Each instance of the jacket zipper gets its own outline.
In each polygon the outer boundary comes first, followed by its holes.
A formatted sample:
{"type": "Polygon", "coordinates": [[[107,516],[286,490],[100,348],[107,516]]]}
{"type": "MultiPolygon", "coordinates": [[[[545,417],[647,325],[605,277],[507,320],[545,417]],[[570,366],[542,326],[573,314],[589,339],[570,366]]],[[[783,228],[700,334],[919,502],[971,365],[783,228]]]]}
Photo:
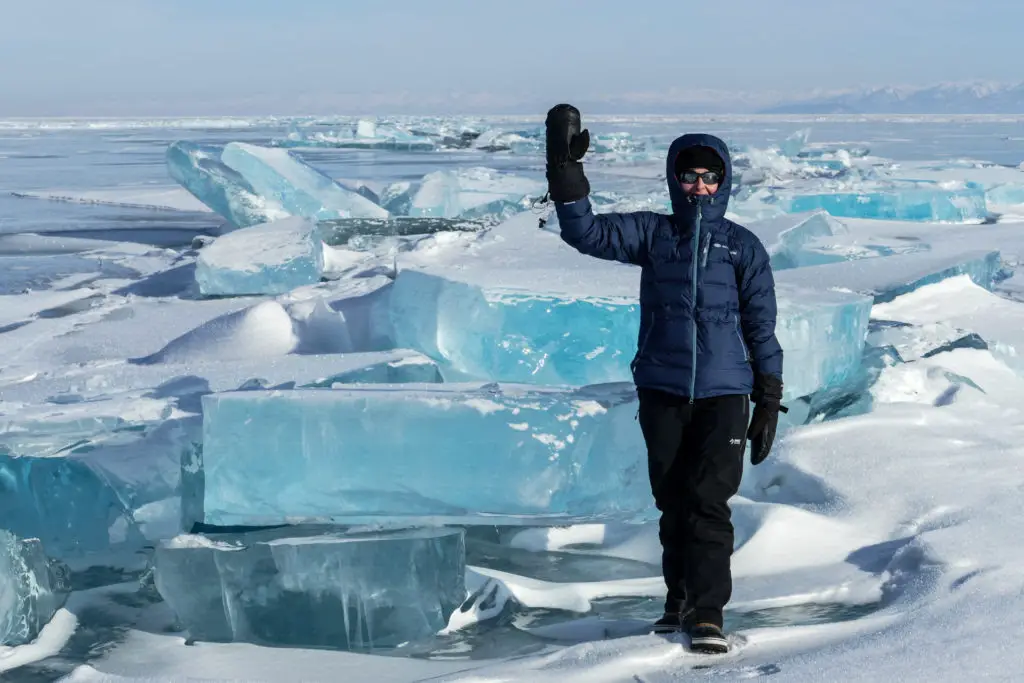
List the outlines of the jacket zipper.
{"type": "Polygon", "coordinates": [[[744,356],[744,360],[748,362],[750,361],[750,359],[746,344],[743,338],[741,331],[740,324],[740,320],[738,314],[735,317],[735,328],[737,336],[739,339],[744,356]]]}
{"type": "Polygon", "coordinates": [[[689,401],[693,405],[694,399],[696,376],[697,348],[697,284],[699,260],[698,258],[700,242],[700,235],[702,215],[702,207],[698,202],[693,244],[691,302],[692,310],[691,321],[692,325],[691,374],[689,401]]]}

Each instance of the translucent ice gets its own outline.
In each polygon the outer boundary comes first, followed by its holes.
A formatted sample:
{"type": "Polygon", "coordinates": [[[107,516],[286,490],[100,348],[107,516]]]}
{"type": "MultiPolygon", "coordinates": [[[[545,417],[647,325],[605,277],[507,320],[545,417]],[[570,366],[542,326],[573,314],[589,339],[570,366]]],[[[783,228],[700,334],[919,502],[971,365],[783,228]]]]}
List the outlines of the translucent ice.
{"type": "Polygon", "coordinates": [[[222,146],[200,145],[185,140],[170,144],[166,153],[166,163],[170,176],[204,204],[237,227],[247,227],[286,216],[286,212],[280,207],[260,196],[244,177],[221,161],[222,146]]]}
{"type": "MultiPolygon", "coordinates": [[[[0,518],[6,528],[23,537],[40,539],[49,554],[58,557],[69,557],[108,548],[111,544],[111,529],[124,524],[127,514],[124,504],[104,477],[79,459],[59,456],[36,457],[34,452],[43,449],[43,444],[27,444],[23,438],[20,444],[0,444],[0,518]]],[[[84,449],[89,442],[75,434],[68,434],[69,449],[78,441],[84,449]]]]}
{"type": "Polygon", "coordinates": [[[977,285],[990,289],[1001,267],[1000,252],[992,250],[965,251],[942,249],[937,251],[929,251],[855,260],[783,271],[776,276],[779,282],[811,289],[838,288],[871,296],[879,304],[927,285],[966,273],[977,285]]]}
{"type": "Polygon", "coordinates": [[[771,255],[771,264],[774,269],[781,270],[842,260],[842,257],[803,249],[817,238],[833,236],[847,232],[844,226],[825,212],[815,212],[810,214],[791,214],[749,224],[748,228],[759,237],[771,255]]]}
{"type": "Polygon", "coordinates": [[[990,203],[998,205],[1007,205],[1024,204],[1024,185],[1012,184],[1004,184],[992,188],[987,191],[987,198],[990,203]]]}
{"type": "Polygon", "coordinates": [[[465,598],[465,543],[462,529],[441,528],[358,534],[314,528],[280,529],[221,536],[216,540],[194,535],[180,536],[160,544],[155,555],[156,587],[194,640],[248,642],[277,645],[355,649],[390,647],[432,635],[446,626],[449,616],[465,598]]]}
{"type": "Polygon", "coordinates": [[[226,145],[222,153],[222,161],[243,176],[252,188],[260,195],[277,203],[291,215],[315,219],[348,218],[386,218],[389,212],[357,193],[346,189],[327,176],[303,162],[287,150],[266,148],[243,143],[232,142],[226,145]]]}
{"type": "MultiPolygon", "coordinates": [[[[640,307],[634,298],[567,295],[543,292],[543,275],[534,271],[522,277],[524,287],[533,282],[537,292],[500,286],[493,287],[411,270],[401,270],[387,300],[387,313],[396,346],[415,349],[464,376],[498,381],[575,386],[631,379],[629,365],[636,351],[640,307]]],[[[779,291],[780,309],[776,331],[785,353],[785,380],[787,396],[802,396],[842,378],[856,364],[864,338],[871,299],[861,295],[820,292],[820,287],[803,289],[792,287],[779,291]]]]}
{"type": "Polygon", "coordinates": [[[988,218],[985,191],[974,183],[961,184],[956,187],[945,187],[937,183],[918,182],[888,189],[878,189],[847,193],[798,195],[782,200],[782,206],[787,212],[794,213],[823,210],[834,216],[933,222],[979,222],[988,218]]]}
{"type": "Polygon", "coordinates": [[[214,243],[202,249],[197,260],[195,278],[203,295],[281,294],[300,286],[318,282],[324,270],[324,249],[316,224],[308,219],[292,217],[235,231],[219,237],[214,243]]]}
{"type": "Polygon", "coordinates": [[[182,487],[190,509],[204,508],[202,522],[221,525],[265,525],[299,520],[352,521],[399,517],[438,517],[494,522],[498,517],[540,520],[616,515],[629,517],[650,507],[650,496],[644,452],[635,421],[636,395],[631,383],[570,390],[508,385],[359,385],[342,388],[212,394],[204,397],[203,477],[182,487]]]}
{"type": "Polygon", "coordinates": [[[864,344],[867,334],[872,302],[872,298],[846,292],[794,287],[777,282],[778,320],[777,334],[784,351],[784,383],[786,396],[805,396],[829,387],[841,384],[854,376],[860,365],[864,344]]]}
{"type": "Polygon", "coordinates": [[[41,629],[63,605],[70,591],[67,567],[61,563],[47,558],[38,539],[20,540],[8,531],[0,530],[0,646],[13,646],[25,644],[33,640],[41,629]]]}
{"type": "MultiPolygon", "coordinates": [[[[457,171],[439,171],[428,174],[416,185],[409,188],[408,215],[416,217],[467,218],[506,218],[526,209],[529,197],[538,197],[543,194],[543,187],[537,182],[524,178],[501,174],[486,168],[473,168],[457,171]]],[[[398,201],[397,197],[389,201],[398,201]]]]}
{"type": "Polygon", "coordinates": [[[796,157],[806,147],[810,134],[810,129],[800,129],[788,137],[780,144],[780,150],[783,155],[789,157],[796,157]]]}

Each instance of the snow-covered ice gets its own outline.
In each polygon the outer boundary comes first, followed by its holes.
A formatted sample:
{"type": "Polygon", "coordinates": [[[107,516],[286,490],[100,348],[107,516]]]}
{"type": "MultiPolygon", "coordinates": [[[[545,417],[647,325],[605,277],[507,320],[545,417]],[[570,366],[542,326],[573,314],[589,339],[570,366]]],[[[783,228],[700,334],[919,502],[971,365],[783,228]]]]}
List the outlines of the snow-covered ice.
{"type": "MultiPolygon", "coordinates": [[[[1024,374],[1020,274],[1024,250],[1020,118],[943,121],[914,118],[588,117],[595,141],[586,162],[598,210],[665,209],[662,156],[673,136],[699,126],[729,138],[740,174],[732,215],[763,237],[776,266],[789,412],[771,458],[747,472],[732,506],[736,529],[735,588],[725,619],[734,651],[716,659],[691,654],[684,639],[644,635],[661,608],[660,553],[630,386],[579,386],[626,379],[635,343],[637,269],[582,257],[538,224],[549,208],[531,204],[543,191],[542,118],[330,118],[0,121],[0,528],[25,540],[73,591],[19,623],[0,651],[4,680],[446,680],[669,681],[710,675],[725,680],[1014,680],[1024,668],[1019,642],[1024,558],[1013,521],[1021,517],[1024,374]],[[442,608],[411,634],[359,653],[279,645],[321,645],[332,571],[319,571],[345,534],[379,540],[409,525],[465,539],[465,567],[443,564],[460,553],[429,555],[451,581],[426,581],[417,599],[447,591],[442,608]],[[242,228],[291,215],[322,222],[323,276],[246,297],[202,297],[197,272],[217,249],[241,273],[280,261],[296,240],[257,254],[242,228]],[[229,637],[277,644],[195,642],[181,601],[208,597],[226,623],[259,627],[229,637]],[[152,571],[154,548],[199,554],[215,565],[197,574],[152,571]],[[298,522],[335,516],[358,527],[295,527],[246,533],[210,523],[298,522]],[[242,571],[229,581],[214,557],[231,554],[242,571]],[[186,579],[173,598],[160,597],[169,575],[186,579]],[[210,516],[216,498],[239,517],[210,516]],[[301,575],[311,579],[298,594],[284,584],[301,575]],[[225,428],[217,438],[204,437],[203,422],[225,428]],[[167,148],[184,157],[168,169],[167,148]],[[254,616],[281,608],[279,620],[254,616]]],[[[359,575],[384,591],[411,587],[394,554],[359,575]]],[[[0,587],[0,626],[12,605],[0,587]]]]}
{"type": "Polygon", "coordinates": [[[234,231],[218,238],[214,243],[203,248],[196,262],[196,280],[202,295],[282,294],[301,286],[318,282],[324,271],[324,246],[315,223],[305,218],[292,217],[234,231]]]}

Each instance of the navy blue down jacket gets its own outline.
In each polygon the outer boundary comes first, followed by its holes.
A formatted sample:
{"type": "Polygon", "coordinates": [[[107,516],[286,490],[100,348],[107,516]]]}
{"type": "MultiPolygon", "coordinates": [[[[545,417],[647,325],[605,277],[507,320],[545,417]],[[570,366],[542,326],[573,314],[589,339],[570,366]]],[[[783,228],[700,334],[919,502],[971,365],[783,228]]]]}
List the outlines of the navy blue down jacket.
{"type": "Polygon", "coordinates": [[[555,205],[563,240],[584,254],[641,266],[642,270],[640,292],[641,320],[637,352],[631,367],[636,385],[695,399],[732,394],[751,394],[755,372],[774,375],[781,381],[783,353],[775,334],[777,307],[769,256],[760,240],[747,229],[725,218],[733,173],[726,143],[711,135],[685,135],[672,142],[667,159],[667,178],[673,213],[669,215],[647,212],[594,215],[588,198],[555,205]],[[715,195],[686,196],[675,178],[675,161],[681,151],[694,145],[714,148],[725,164],[725,175],[715,195]]]}

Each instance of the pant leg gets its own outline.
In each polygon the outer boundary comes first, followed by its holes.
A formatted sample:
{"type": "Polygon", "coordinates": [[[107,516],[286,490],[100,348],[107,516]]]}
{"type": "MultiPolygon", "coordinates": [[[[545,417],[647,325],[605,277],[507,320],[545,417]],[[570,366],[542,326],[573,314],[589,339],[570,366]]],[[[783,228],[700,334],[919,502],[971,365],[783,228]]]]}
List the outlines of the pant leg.
{"type": "Polygon", "coordinates": [[[691,617],[695,622],[710,622],[722,627],[724,608],[730,599],[732,591],[731,562],[734,540],[734,533],[728,501],[739,489],[743,471],[743,461],[749,415],[749,398],[743,394],[696,400],[683,438],[688,492],[692,496],[685,520],[687,542],[684,550],[685,584],[689,602],[694,611],[691,617]]]}
{"type": "Polygon", "coordinates": [[[691,407],[688,400],[654,390],[640,389],[638,393],[640,398],[639,420],[647,448],[649,476],[656,507],[661,511],[659,526],[659,538],[663,549],[662,568],[668,592],[666,611],[680,608],[685,599],[685,548],[687,543],[686,504],[690,497],[685,492],[685,468],[679,457],[684,431],[691,407]]]}

